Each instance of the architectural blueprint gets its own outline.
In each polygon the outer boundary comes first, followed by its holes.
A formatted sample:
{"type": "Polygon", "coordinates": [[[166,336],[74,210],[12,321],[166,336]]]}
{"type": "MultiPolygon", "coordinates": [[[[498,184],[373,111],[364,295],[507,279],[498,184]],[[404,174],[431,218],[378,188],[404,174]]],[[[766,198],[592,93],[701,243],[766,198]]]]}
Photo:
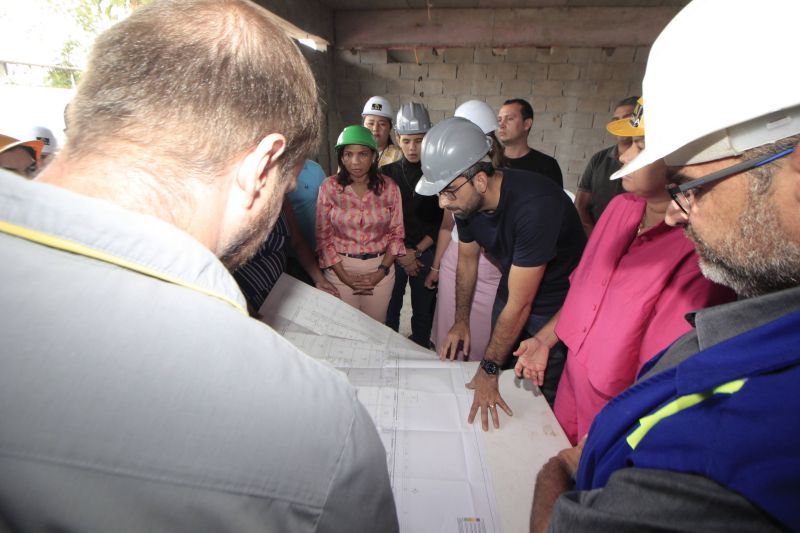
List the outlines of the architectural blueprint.
{"type": "Polygon", "coordinates": [[[463,366],[440,362],[433,352],[425,350],[335,298],[284,275],[275,287],[262,308],[263,319],[307,354],[327,362],[346,374],[374,421],[385,448],[402,531],[501,532],[491,481],[484,460],[485,451],[480,432],[465,423],[472,395],[464,388],[465,376],[463,366]]]}
{"type": "MultiPolygon", "coordinates": [[[[263,320],[308,355],[328,363],[346,374],[373,420],[384,444],[401,530],[406,533],[436,531],[458,533],[487,533],[513,530],[505,517],[501,521],[487,447],[487,440],[479,425],[469,426],[466,421],[473,393],[464,387],[475,372],[474,364],[440,361],[432,351],[425,350],[339,300],[285,275],[278,282],[260,311],[263,320]]],[[[530,502],[529,498],[520,512],[525,515],[519,523],[526,523],[530,502]]],[[[532,474],[524,474],[521,485],[529,484],[532,495],[532,474]]],[[[566,442],[558,427],[557,443],[566,442]]]]}

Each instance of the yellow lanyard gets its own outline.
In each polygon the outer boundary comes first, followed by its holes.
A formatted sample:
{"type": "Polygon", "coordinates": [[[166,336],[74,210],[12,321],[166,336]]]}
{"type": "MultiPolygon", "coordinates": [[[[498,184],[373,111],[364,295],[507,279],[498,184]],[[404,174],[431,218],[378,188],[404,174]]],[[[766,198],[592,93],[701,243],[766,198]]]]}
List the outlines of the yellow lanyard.
{"type": "Polygon", "coordinates": [[[5,221],[0,221],[0,231],[20,238],[46,246],[102,261],[111,264],[205,294],[219,299],[231,305],[241,313],[247,316],[247,311],[235,301],[223,295],[182,279],[127,260],[73,241],[13,224],[5,221]]]}

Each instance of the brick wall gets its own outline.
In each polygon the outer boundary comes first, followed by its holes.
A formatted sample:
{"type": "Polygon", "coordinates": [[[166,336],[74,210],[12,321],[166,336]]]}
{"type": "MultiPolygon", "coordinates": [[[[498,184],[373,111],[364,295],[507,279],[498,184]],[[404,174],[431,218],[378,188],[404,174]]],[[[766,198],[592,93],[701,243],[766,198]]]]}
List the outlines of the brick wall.
{"type": "Polygon", "coordinates": [[[615,102],[631,94],[639,94],[649,47],[589,48],[555,48],[466,48],[402,50],[333,50],[332,96],[336,104],[329,107],[330,142],[345,124],[360,123],[360,112],[366,99],[373,95],[384,95],[395,106],[408,101],[424,102],[434,123],[451,116],[458,105],[470,99],[484,100],[496,110],[509,98],[520,97],[530,101],[536,111],[529,141],[531,146],[557,158],[564,174],[565,187],[574,191],[579,177],[592,154],[613,142],[604,129],[615,102]]]}

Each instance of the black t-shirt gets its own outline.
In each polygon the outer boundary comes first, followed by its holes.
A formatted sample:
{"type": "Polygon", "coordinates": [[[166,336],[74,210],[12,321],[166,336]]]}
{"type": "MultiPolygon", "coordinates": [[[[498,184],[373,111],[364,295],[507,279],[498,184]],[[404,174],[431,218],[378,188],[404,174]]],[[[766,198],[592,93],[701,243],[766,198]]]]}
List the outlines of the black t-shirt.
{"type": "Polygon", "coordinates": [[[519,158],[514,159],[506,157],[506,166],[511,169],[524,170],[535,173],[541,174],[548,177],[559,186],[563,188],[563,178],[561,169],[556,159],[534,149],[531,149],[527,154],[519,158]]]}
{"type": "Polygon", "coordinates": [[[613,180],[608,179],[613,173],[620,169],[622,165],[617,158],[616,145],[602,150],[593,155],[578,183],[578,189],[589,192],[591,196],[591,202],[590,206],[594,222],[597,222],[610,201],[617,195],[624,192],[621,179],[613,180]]]}
{"type": "Polygon", "coordinates": [[[402,200],[405,236],[404,241],[406,246],[413,248],[427,235],[436,242],[443,212],[439,206],[437,196],[423,196],[415,193],[415,187],[422,174],[421,163],[411,163],[403,156],[400,160],[381,167],[379,172],[390,177],[400,188],[402,200]]]}
{"type": "Polygon", "coordinates": [[[578,264],[586,242],[586,236],[574,205],[564,191],[545,178],[532,179],[528,173],[504,168],[499,203],[494,213],[476,212],[466,220],[456,219],[460,241],[476,242],[501,263],[503,276],[498,289],[498,298],[507,302],[508,294],[508,277],[511,266],[530,267],[546,265],[545,273],[532,306],[532,315],[549,316],[556,312],[562,305],[569,287],[569,275],[578,264]]]}

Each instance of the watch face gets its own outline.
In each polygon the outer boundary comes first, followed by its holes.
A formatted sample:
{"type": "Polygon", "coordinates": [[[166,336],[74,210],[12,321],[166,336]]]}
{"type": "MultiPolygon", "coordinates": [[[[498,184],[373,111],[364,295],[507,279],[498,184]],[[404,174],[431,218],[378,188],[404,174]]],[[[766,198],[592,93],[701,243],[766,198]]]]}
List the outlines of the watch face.
{"type": "Polygon", "coordinates": [[[487,374],[494,375],[498,374],[498,366],[495,362],[487,360],[482,360],[481,366],[487,374]]]}

